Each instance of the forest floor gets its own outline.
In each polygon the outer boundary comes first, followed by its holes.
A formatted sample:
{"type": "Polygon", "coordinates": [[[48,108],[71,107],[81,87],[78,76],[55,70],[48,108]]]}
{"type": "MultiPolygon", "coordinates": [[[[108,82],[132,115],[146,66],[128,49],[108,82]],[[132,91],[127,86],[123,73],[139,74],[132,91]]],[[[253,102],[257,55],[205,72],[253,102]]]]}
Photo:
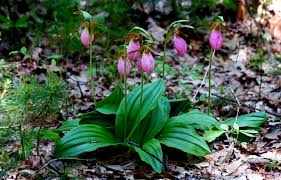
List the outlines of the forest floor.
{"type": "MultiPolygon", "coordinates": [[[[256,36],[259,32],[254,23],[249,20],[242,23],[237,23],[233,25],[227,24],[224,34],[225,39],[223,49],[216,52],[212,68],[212,83],[213,105],[212,109],[214,116],[221,120],[235,116],[238,106],[234,97],[237,96],[242,105],[239,110],[241,114],[258,111],[266,111],[271,118],[263,125],[261,133],[249,142],[229,142],[221,138],[210,144],[212,153],[200,159],[175,151],[164,150],[164,154],[168,154],[168,164],[171,168],[161,175],[153,172],[150,167],[138,160],[137,156],[126,149],[101,149],[94,153],[89,153],[79,158],[54,159],[52,153],[55,147],[54,143],[44,140],[40,145],[40,156],[36,155],[35,149],[29,158],[18,165],[15,171],[8,172],[3,179],[30,179],[38,177],[46,177],[50,179],[58,177],[79,178],[85,178],[92,179],[97,178],[156,179],[160,178],[181,179],[227,179],[246,180],[281,179],[281,120],[281,76],[276,67],[281,63],[276,60],[266,60],[261,67],[255,68],[252,60],[259,57],[257,53],[258,46],[256,36]]],[[[169,49],[167,62],[171,68],[166,73],[166,92],[170,98],[179,97],[193,98],[198,89],[199,93],[194,99],[196,108],[206,111],[207,82],[199,89],[202,78],[207,69],[210,56],[201,49],[208,49],[207,36],[202,41],[190,39],[188,43],[189,50],[184,57],[177,57],[175,50],[169,49]]],[[[67,117],[75,117],[78,113],[90,111],[93,105],[90,93],[88,76],[81,72],[88,65],[77,61],[64,60],[63,67],[66,76],[65,80],[70,88],[70,96],[73,106],[73,110],[67,117]]],[[[37,58],[43,49],[34,48],[31,53],[33,58],[18,62],[18,70],[15,76],[23,72],[54,69],[53,65],[37,65],[37,58]]],[[[107,95],[113,90],[116,83],[108,84],[103,77],[96,77],[97,93],[98,100],[107,95]]],[[[281,46],[281,39],[272,39],[271,52],[280,58],[281,46]]],[[[166,31],[150,20],[149,30],[155,36],[166,31]]],[[[131,75],[128,80],[130,87],[140,83],[139,75],[131,75]]],[[[157,69],[161,69],[161,64],[157,63],[156,71],[147,79],[151,80],[159,78],[157,69]]],[[[59,126],[62,122],[56,121],[43,126],[46,128],[53,129],[59,126]]],[[[7,150],[12,146],[7,143],[7,150]]]]}

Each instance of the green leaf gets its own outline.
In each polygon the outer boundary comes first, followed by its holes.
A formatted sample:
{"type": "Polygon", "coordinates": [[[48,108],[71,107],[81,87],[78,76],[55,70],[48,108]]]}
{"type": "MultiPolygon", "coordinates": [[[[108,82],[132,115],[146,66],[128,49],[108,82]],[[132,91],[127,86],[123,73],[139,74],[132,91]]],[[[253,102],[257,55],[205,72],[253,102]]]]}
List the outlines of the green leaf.
{"type": "Polygon", "coordinates": [[[152,111],[148,118],[144,118],[144,119],[140,124],[133,134],[131,139],[139,143],[147,142],[146,141],[153,138],[158,134],[165,124],[168,119],[169,119],[170,109],[170,105],[169,101],[166,97],[162,97],[158,102],[157,105],[152,111]]]}
{"type": "Polygon", "coordinates": [[[105,23],[105,18],[95,18],[95,22],[99,24],[101,24],[105,23]]]}
{"type": "MultiPolygon", "coordinates": [[[[169,123],[169,125],[165,126],[163,129],[159,138],[160,143],[161,143],[169,147],[175,148],[185,152],[191,154],[198,156],[203,156],[210,153],[210,150],[208,146],[203,137],[199,136],[195,130],[194,128],[190,127],[189,128],[182,124],[173,123],[169,123]]],[[[170,122],[170,120],[167,121],[170,122]]]]}
{"type": "Polygon", "coordinates": [[[127,96],[127,110],[125,107],[125,98],[123,98],[116,115],[115,127],[115,131],[117,136],[122,139],[126,138],[130,133],[130,132],[138,126],[144,117],[152,110],[156,107],[158,101],[161,97],[164,92],[164,83],[162,79],[159,80],[149,84],[145,84],[143,88],[144,92],[142,97],[141,108],[140,107],[141,87],[134,88],[127,96]]]}
{"type": "Polygon", "coordinates": [[[214,21],[224,22],[224,20],[223,16],[216,16],[214,17],[213,18],[214,21]]]}
{"type": "Polygon", "coordinates": [[[63,131],[69,131],[73,128],[77,127],[79,124],[80,119],[70,119],[66,121],[56,130],[63,131]]]}
{"type": "Polygon", "coordinates": [[[182,23],[187,23],[191,21],[189,20],[178,20],[173,22],[169,25],[168,29],[174,28],[175,26],[182,23]]]}
{"type": "Polygon", "coordinates": [[[88,69],[84,71],[84,74],[91,76],[92,75],[95,73],[97,72],[95,71],[97,71],[95,67],[91,68],[88,68],[88,69]]]}
{"type": "Polygon", "coordinates": [[[234,11],[236,11],[236,7],[237,9],[236,5],[233,0],[225,0],[223,1],[226,6],[230,9],[234,11]]]}
{"type": "Polygon", "coordinates": [[[53,142],[59,143],[61,138],[60,137],[58,133],[56,132],[45,129],[42,129],[40,132],[40,136],[44,137],[43,138],[43,139],[50,140],[55,141],[53,142]]]}
{"type": "Polygon", "coordinates": [[[150,165],[151,165],[152,169],[158,173],[161,173],[163,168],[161,161],[162,163],[163,161],[163,155],[161,146],[158,140],[154,139],[152,139],[143,144],[142,149],[138,147],[134,147],[136,151],[139,155],[142,161],[143,161],[150,165]],[[156,157],[153,157],[154,156],[156,157]]]}
{"type": "Polygon", "coordinates": [[[179,24],[179,27],[184,28],[194,29],[194,27],[189,25],[187,25],[179,24]]]}
{"type": "Polygon", "coordinates": [[[116,86],[116,87],[112,94],[104,99],[98,102],[96,106],[97,108],[96,110],[101,113],[104,114],[116,114],[120,104],[124,96],[124,94],[120,86],[116,86]]]}
{"type": "Polygon", "coordinates": [[[46,58],[50,59],[62,59],[63,57],[63,55],[51,55],[46,58]]]}
{"type": "Polygon", "coordinates": [[[24,16],[20,17],[20,18],[16,20],[15,25],[16,28],[20,28],[27,27],[28,26],[28,22],[27,21],[29,17],[27,16],[24,16]]]}
{"type": "Polygon", "coordinates": [[[239,132],[249,137],[255,137],[255,134],[258,134],[259,132],[255,130],[245,129],[247,130],[240,130],[239,132]]]}
{"type": "Polygon", "coordinates": [[[5,23],[10,21],[12,20],[7,19],[5,16],[1,15],[0,16],[0,22],[5,23]]]}
{"type": "Polygon", "coordinates": [[[204,69],[204,66],[200,65],[197,65],[192,67],[192,71],[199,71],[204,69]]]}
{"type": "Polygon", "coordinates": [[[239,125],[236,123],[234,123],[233,126],[234,130],[239,131],[239,125]]]}
{"type": "Polygon", "coordinates": [[[80,125],[77,127],[71,130],[62,138],[60,143],[58,144],[56,148],[55,155],[59,157],[64,157],[75,156],[86,152],[90,152],[102,147],[103,147],[120,144],[120,141],[114,137],[114,135],[107,129],[103,127],[96,125],[91,125],[88,124],[84,125],[80,125]]]}
{"type": "Polygon", "coordinates": [[[28,54],[27,53],[27,48],[26,47],[22,47],[20,50],[20,52],[24,55],[28,54]]]}
{"type": "Polygon", "coordinates": [[[229,130],[229,125],[223,123],[220,125],[220,129],[227,131],[229,130]]]}
{"type": "Polygon", "coordinates": [[[85,20],[92,20],[93,19],[92,15],[90,15],[87,11],[79,10],[80,12],[83,16],[85,20]]]}
{"type": "Polygon", "coordinates": [[[32,150],[32,136],[34,136],[34,134],[33,134],[34,132],[26,132],[28,133],[24,133],[23,138],[22,136],[23,142],[22,146],[24,146],[24,150],[23,154],[24,152],[24,157],[27,157],[31,154],[32,150]]]}
{"type": "Polygon", "coordinates": [[[170,42],[172,38],[173,32],[172,30],[169,30],[167,34],[165,39],[165,43],[166,45],[170,42]]]}
{"type": "Polygon", "coordinates": [[[148,39],[152,40],[152,38],[149,32],[142,28],[137,26],[134,27],[128,32],[139,33],[141,34],[148,39]]]}
{"type": "Polygon", "coordinates": [[[94,124],[106,127],[113,127],[114,125],[115,114],[116,114],[120,104],[124,96],[124,95],[120,86],[116,86],[115,90],[112,93],[112,94],[100,101],[96,103],[96,110],[93,111],[88,113],[83,114],[78,117],[80,119],[80,123],[78,124],[94,124]]]}
{"type": "Polygon", "coordinates": [[[95,27],[95,31],[102,32],[108,32],[110,29],[106,26],[101,24],[97,24],[99,25],[95,27]]]}
{"type": "Polygon", "coordinates": [[[173,100],[169,100],[171,105],[171,112],[170,117],[172,117],[181,114],[179,113],[184,113],[189,112],[192,107],[192,102],[188,99],[171,99],[173,100]]]}
{"type": "Polygon", "coordinates": [[[167,121],[167,126],[170,126],[170,124],[180,124],[186,127],[191,127],[204,130],[207,129],[212,129],[213,127],[217,127],[219,130],[219,124],[216,119],[212,118],[214,117],[209,116],[206,114],[199,112],[192,111],[192,112],[187,113],[170,118],[168,122],[167,121]]]}
{"type": "Polygon", "coordinates": [[[55,59],[51,59],[51,65],[56,66],[57,64],[56,60],[55,59]]]}
{"type": "Polygon", "coordinates": [[[212,142],[213,141],[224,133],[226,131],[220,130],[205,130],[203,135],[204,139],[208,142],[212,142]]]}
{"type": "Polygon", "coordinates": [[[9,55],[15,55],[19,53],[19,51],[13,51],[9,52],[9,55]]]}
{"type": "Polygon", "coordinates": [[[80,115],[79,117],[78,115],[78,119],[80,119],[79,125],[80,124],[92,124],[99,125],[105,127],[114,127],[114,122],[115,116],[113,115],[105,115],[95,110],[96,111],[94,111],[80,115]]]}
{"type": "MultiPolygon", "coordinates": [[[[244,115],[238,116],[237,123],[241,129],[241,127],[246,127],[259,128],[264,122],[268,120],[268,116],[263,112],[254,112],[256,113],[252,113],[244,115]]],[[[234,118],[230,118],[223,122],[225,124],[227,124],[233,126],[233,125],[235,121],[235,116],[234,118]]]]}

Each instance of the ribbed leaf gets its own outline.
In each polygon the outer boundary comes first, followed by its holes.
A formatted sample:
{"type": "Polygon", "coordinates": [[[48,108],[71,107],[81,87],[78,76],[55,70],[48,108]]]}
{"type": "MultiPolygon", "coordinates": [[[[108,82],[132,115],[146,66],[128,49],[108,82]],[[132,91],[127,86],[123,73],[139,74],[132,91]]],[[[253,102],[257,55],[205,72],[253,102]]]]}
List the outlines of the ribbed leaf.
{"type": "MultiPolygon", "coordinates": [[[[254,112],[256,113],[252,113],[244,115],[238,116],[237,123],[241,129],[241,127],[246,127],[259,128],[264,122],[268,120],[268,117],[265,112],[254,112]]],[[[230,118],[223,122],[224,124],[233,125],[234,121],[235,123],[235,118],[230,118]]]]}
{"type": "Polygon", "coordinates": [[[75,156],[82,153],[89,152],[93,151],[101,147],[107,147],[105,146],[115,145],[119,144],[119,142],[108,129],[105,128],[97,125],[90,125],[86,124],[88,125],[80,125],[70,131],[62,138],[60,143],[58,144],[56,148],[55,155],[59,157],[64,157],[75,156]]]}
{"type": "Polygon", "coordinates": [[[163,167],[161,162],[163,162],[163,155],[161,146],[158,140],[154,139],[152,139],[143,144],[142,149],[138,147],[134,147],[136,151],[139,155],[142,161],[143,161],[149,164],[153,169],[155,171],[161,174],[163,167]],[[153,157],[154,156],[156,157],[153,157]]]}
{"type": "Polygon", "coordinates": [[[162,132],[159,138],[160,143],[161,143],[169,147],[175,148],[185,152],[191,154],[198,156],[203,156],[211,152],[207,144],[203,138],[197,134],[197,132],[193,129],[195,128],[189,127],[189,128],[184,125],[178,124],[171,124],[170,122],[170,125],[164,127],[162,132]]]}
{"type": "Polygon", "coordinates": [[[112,93],[112,94],[102,100],[98,102],[97,102],[95,110],[91,112],[85,113],[77,117],[80,119],[79,125],[80,124],[94,124],[103,126],[108,127],[113,127],[114,125],[115,114],[116,114],[120,104],[124,96],[122,89],[118,86],[117,85],[115,89],[112,93]]]}
{"type": "Polygon", "coordinates": [[[93,16],[92,18],[92,14],[91,16],[87,11],[79,10],[83,16],[85,20],[92,20],[93,16]]]}
{"type": "Polygon", "coordinates": [[[212,129],[210,128],[215,127],[219,128],[219,124],[216,119],[215,119],[211,117],[206,114],[199,112],[194,111],[187,113],[177,116],[170,118],[166,126],[170,126],[176,124],[182,124],[183,127],[191,127],[204,130],[207,129],[212,129]]]}
{"type": "Polygon", "coordinates": [[[117,112],[115,124],[115,129],[116,135],[122,139],[126,138],[134,128],[138,126],[142,119],[152,110],[156,107],[158,101],[161,97],[164,91],[164,85],[163,80],[158,80],[158,81],[148,84],[144,85],[144,93],[142,97],[141,110],[139,114],[140,106],[140,102],[141,88],[139,87],[133,89],[127,96],[127,109],[125,109],[125,99],[124,97],[122,101],[117,112]]]}
{"type": "Polygon", "coordinates": [[[171,106],[171,112],[170,117],[172,117],[180,114],[189,112],[192,107],[192,102],[188,99],[171,99],[170,101],[169,99],[171,106]]]}
{"type": "Polygon", "coordinates": [[[212,142],[213,141],[217,138],[223,134],[224,134],[225,131],[223,130],[205,130],[203,135],[204,139],[208,142],[212,142]]]}
{"type": "Polygon", "coordinates": [[[108,115],[109,114],[116,114],[120,104],[124,96],[124,94],[121,89],[120,86],[116,86],[115,90],[113,91],[111,95],[110,95],[104,99],[98,102],[96,106],[96,110],[101,113],[104,114],[108,115]]]}
{"type": "Polygon", "coordinates": [[[72,129],[73,128],[77,127],[79,124],[80,119],[70,119],[66,121],[56,130],[63,131],[68,131],[72,129]]]}
{"type": "Polygon", "coordinates": [[[89,112],[79,116],[77,117],[80,119],[79,123],[80,125],[85,124],[93,124],[102,126],[107,127],[114,127],[114,123],[115,115],[105,115],[95,110],[96,111],[89,112]]]}
{"type": "Polygon", "coordinates": [[[150,119],[146,119],[140,124],[142,125],[141,127],[143,131],[144,132],[142,136],[143,138],[143,142],[145,142],[150,139],[154,138],[160,131],[163,127],[168,119],[169,119],[170,109],[170,104],[167,98],[166,97],[162,97],[158,102],[156,107],[153,110],[150,119]]]}

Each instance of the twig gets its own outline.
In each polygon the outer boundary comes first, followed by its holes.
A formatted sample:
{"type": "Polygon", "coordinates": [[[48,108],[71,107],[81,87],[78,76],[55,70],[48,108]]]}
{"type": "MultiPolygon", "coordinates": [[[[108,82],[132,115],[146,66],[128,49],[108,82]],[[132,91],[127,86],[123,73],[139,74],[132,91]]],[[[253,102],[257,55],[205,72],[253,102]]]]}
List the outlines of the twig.
{"type": "Polygon", "coordinates": [[[46,163],[32,175],[31,179],[35,178],[38,173],[43,169],[46,168],[49,164],[50,166],[50,163],[61,160],[61,161],[64,160],[71,160],[86,161],[95,161],[95,159],[84,159],[78,158],[71,157],[67,158],[59,158],[50,160],[46,163]]]}
{"type": "Polygon", "coordinates": [[[83,100],[84,99],[84,95],[80,85],[81,82],[85,84],[87,84],[85,82],[74,79],[71,77],[69,76],[67,77],[73,81],[75,81],[77,85],[81,95],[81,99],[83,100]]]}
{"type": "Polygon", "coordinates": [[[235,123],[236,123],[238,118],[239,112],[241,105],[241,104],[238,98],[235,93],[231,87],[230,85],[229,87],[231,92],[235,98],[238,105],[237,113],[236,114],[235,123]]]}
{"type": "MultiPolygon", "coordinates": [[[[253,107],[245,104],[241,103],[241,107],[245,107],[256,110],[260,111],[264,111],[269,114],[279,117],[281,117],[281,114],[276,112],[266,111],[268,110],[262,110],[258,108],[253,107]]],[[[213,93],[212,92],[212,96],[214,96],[227,101],[237,104],[238,103],[234,100],[229,99],[218,95],[213,93]]]]}
{"type": "MultiPolygon", "coordinates": [[[[239,116],[239,112],[241,105],[241,104],[238,98],[235,93],[231,87],[230,85],[229,87],[232,94],[235,98],[238,105],[235,119],[233,126],[234,128],[234,124],[237,124],[238,116],[239,116]]],[[[238,139],[239,134],[239,130],[237,133],[237,137],[233,139],[235,140],[235,144],[236,143],[238,139]]]]}
{"type": "Polygon", "coordinates": [[[210,65],[209,63],[207,70],[206,68],[206,70],[203,78],[199,87],[196,92],[191,101],[194,102],[195,99],[197,95],[202,87],[207,76],[210,65]]]}
{"type": "Polygon", "coordinates": [[[117,169],[111,168],[101,163],[97,162],[96,161],[97,164],[105,168],[118,174],[124,176],[124,171],[121,171],[117,169]]]}

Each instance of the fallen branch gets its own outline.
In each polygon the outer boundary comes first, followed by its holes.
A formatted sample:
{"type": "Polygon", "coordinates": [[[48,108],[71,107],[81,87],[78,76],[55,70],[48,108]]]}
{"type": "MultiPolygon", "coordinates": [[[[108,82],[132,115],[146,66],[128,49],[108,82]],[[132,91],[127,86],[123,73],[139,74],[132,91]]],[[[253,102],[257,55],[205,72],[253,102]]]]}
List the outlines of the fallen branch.
{"type": "Polygon", "coordinates": [[[95,161],[95,159],[84,159],[72,157],[68,158],[58,158],[50,160],[47,162],[39,169],[31,176],[31,179],[34,179],[40,171],[44,169],[52,163],[52,162],[66,160],[71,160],[86,161],[95,161]]]}
{"type": "MultiPolygon", "coordinates": [[[[252,109],[260,111],[264,111],[269,114],[279,117],[281,117],[281,114],[276,112],[266,111],[268,110],[262,110],[258,108],[253,107],[242,103],[241,104],[242,107],[246,107],[252,109]]],[[[219,98],[233,103],[238,105],[238,103],[234,100],[223,97],[216,94],[212,93],[212,96],[214,96],[219,98]]]]}

